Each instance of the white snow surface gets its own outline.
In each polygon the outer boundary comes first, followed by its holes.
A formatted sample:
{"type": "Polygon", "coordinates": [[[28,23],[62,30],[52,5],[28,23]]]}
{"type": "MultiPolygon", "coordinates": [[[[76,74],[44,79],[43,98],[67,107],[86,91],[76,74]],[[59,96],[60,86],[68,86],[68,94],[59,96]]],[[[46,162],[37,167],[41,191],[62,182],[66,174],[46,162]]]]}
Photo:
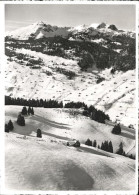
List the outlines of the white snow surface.
{"type": "Polygon", "coordinates": [[[44,64],[41,69],[32,69],[27,66],[26,67],[26,63],[22,65],[18,62],[9,62],[8,60],[5,69],[5,94],[14,97],[20,97],[30,99],[34,98],[37,99],[54,99],[65,102],[72,101],[79,101],[84,102],[88,105],[93,105],[97,108],[106,112],[110,117],[113,121],[117,120],[127,126],[131,124],[135,127],[136,125],[136,121],[135,92],[135,70],[131,70],[124,73],[122,72],[117,72],[113,75],[109,73],[111,69],[106,69],[103,71],[98,71],[82,72],[77,64],[77,61],[65,59],[60,57],[47,55],[37,52],[29,50],[23,49],[17,49],[16,52],[26,54],[30,56],[34,56],[36,58],[40,58],[43,60],[44,64]],[[72,79],[68,79],[66,75],[56,72],[56,67],[62,68],[68,71],[72,71],[77,75],[72,79]],[[100,76],[106,79],[97,85],[96,83],[96,76],[100,76]],[[52,73],[51,77],[47,75],[45,69],[52,73]]]}
{"type": "Polygon", "coordinates": [[[99,39],[91,40],[91,42],[100,43],[105,43],[106,41],[102,38],[99,39]]]}
{"type": "Polygon", "coordinates": [[[93,23],[88,27],[92,27],[96,29],[99,25],[99,23],[93,23]]]}
{"type": "Polygon", "coordinates": [[[6,123],[10,118],[14,124],[14,129],[11,133],[6,133],[5,138],[5,163],[6,173],[5,177],[6,181],[6,189],[18,191],[19,190],[95,190],[135,190],[135,161],[126,157],[106,152],[93,147],[85,146],[83,143],[88,137],[93,140],[96,139],[98,143],[103,140],[111,140],[115,149],[117,148],[121,140],[123,141],[125,150],[133,145],[132,139],[122,136],[111,135],[111,126],[100,124],[78,114],[76,116],[72,114],[74,110],[68,109],[56,109],[34,108],[35,114],[34,116],[25,116],[26,126],[24,127],[18,126],[16,123],[18,113],[21,112],[22,106],[5,106],[6,123]],[[66,142],[74,139],[79,139],[81,142],[81,147],[79,148],[70,147],[66,146],[66,142]],[[42,138],[36,138],[36,132],[37,128],[42,129],[42,138]]]}
{"type": "Polygon", "coordinates": [[[74,34],[79,33],[86,32],[91,28],[93,28],[94,29],[96,33],[99,32],[107,34],[114,36],[120,35],[124,35],[132,37],[135,37],[135,33],[134,32],[124,31],[117,31],[107,28],[111,25],[105,24],[107,25],[103,28],[98,29],[99,24],[95,23],[94,23],[90,25],[79,25],[75,27],[70,27],[72,28],[66,27],[68,28],[62,27],[52,26],[41,21],[32,24],[25,27],[22,27],[13,31],[8,31],[5,36],[9,36],[16,39],[22,40],[26,40],[33,36],[36,40],[37,39],[44,37],[51,37],[58,36],[67,37],[70,31],[71,32],[74,34]]]}
{"type": "Polygon", "coordinates": [[[26,40],[33,36],[35,36],[36,39],[41,38],[44,36],[47,37],[61,36],[62,35],[63,37],[67,36],[68,32],[66,29],[67,28],[59,28],[55,26],[52,26],[48,24],[46,24],[42,22],[38,22],[34,23],[28,26],[24,27],[22,27],[13,31],[8,32],[7,31],[6,36],[11,36],[13,38],[21,40],[26,40]]]}

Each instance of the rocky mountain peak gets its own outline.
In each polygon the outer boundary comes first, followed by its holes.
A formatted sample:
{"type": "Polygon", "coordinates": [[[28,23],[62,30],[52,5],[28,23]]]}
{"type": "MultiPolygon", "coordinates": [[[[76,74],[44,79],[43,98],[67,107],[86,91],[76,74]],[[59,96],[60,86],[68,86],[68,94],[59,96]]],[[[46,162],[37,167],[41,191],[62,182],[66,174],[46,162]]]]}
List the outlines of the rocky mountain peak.
{"type": "Polygon", "coordinates": [[[112,24],[111,25],[110,24],[108,28],[115,31],[118,30],[116,26],[112,24]]]}
{"type": "Polygon", "coordinates": [[[99,29],[104,28],[106,28],[106,23],[102,22],[103,23],[99,24],[97,28],[99,29]]]}
{"type": "Polygon", "coordinates": [[[46,24],[42,21],[38,21],[33,24],[35,25],[44,25],[46,24]]]}

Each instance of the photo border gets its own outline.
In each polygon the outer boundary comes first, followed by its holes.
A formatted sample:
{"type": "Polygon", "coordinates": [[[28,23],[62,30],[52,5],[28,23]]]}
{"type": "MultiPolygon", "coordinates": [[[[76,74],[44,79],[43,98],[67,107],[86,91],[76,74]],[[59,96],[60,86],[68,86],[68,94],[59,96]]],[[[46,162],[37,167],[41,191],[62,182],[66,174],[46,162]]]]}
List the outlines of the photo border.
{"type": "Polygon", "coordinates": [[[85,195],[83,194],[96,195],[106,195],[104,194],[110,195],[114,195],[112,194],[119,195],[133,195],[138,193],[138,85],[139,87],[138,80],[138,33],[139,13],[139,6],[137,1],[128,2],[122,1],[105,1],[107,2],[101,1],[88,1],[84,0],[86,1],[74,1],[76,2],[70,1],[42,1],[44,2],[36,1],[5,1],[7,2],[1,1],[0,4],[0,16],[1,20],[0,21],[0,26],[3,28],[0,28],[0,40],[0,46],[1,44],[0,50],[1,54],[0,61],[0,73],[1,71],[0,77],[1,83],[0,88],[1,92],[0,101],[1,110],[0,114],[1,120],[0,126],[1,130],[0,135],[0,150],[1,154],[0,158],[1,166],[1,194],[52,194],[63,195],[68,194],[72,195],[79,194],[85,195]],[[3,64],[6,63],[5,57],[4,54],[5,49],[4,47],[5,27],[5,5],[7,5],[8,4],[42,4],[80,4],[103,5],[113,5],[117,4],[124,5],[135,5],[136,15],[136,32],[135,30],[136,36],[136,130],[136,169],[135,174],[136,180],[135,185],[136,189],[132,191],[128,190],[129,191],[92,191],[94,190],[88,191],[37,191],[24,191],[6,190],[5,187],[5,134],[3,128],[4,130],[5,112],[5,106],[4,99],[5,91],[4,87],[5,87],[4,79],[5,73],[4,75],[5,69],[3,64]]]}

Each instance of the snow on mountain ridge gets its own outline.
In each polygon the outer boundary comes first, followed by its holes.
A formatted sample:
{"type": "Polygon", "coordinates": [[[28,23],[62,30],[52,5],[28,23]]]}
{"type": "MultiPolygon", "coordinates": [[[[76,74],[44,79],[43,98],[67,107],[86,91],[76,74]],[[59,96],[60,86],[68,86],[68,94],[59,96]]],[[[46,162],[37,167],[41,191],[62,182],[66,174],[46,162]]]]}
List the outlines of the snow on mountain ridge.
{"type": "Polygon", "coordinates": [[[44,37],[42,36],[47,37],[60,36],[61,34],[64,38],[65,35],[66,37],[68,33],[66,28],[62,27],[52,26],[49,24],[43,23],[45,22],[39,21],[41,22],[37,22],[25,27],[20,28],[11,32],[9,32],[5,35],[8,36],[9,36],[15,39],[24,40],[28,40],[29,38],[44,37]],[[40,37],[40,31],[42,35],[40,37]]]}
{"type": "Polygon", "coordinates": [[[39,39],[44,37],[44,35],[42,31],[40,31],[38,35],[37,35],[35,39],[39,39]]]}
{"type": "Polygon", "coordinates": [[[100,23],[92,23],[89,27],[97,28],[99,24],[100,23]]]}
{"type": "Polygon", "coordinates": [[[37,35],[41,32],[43,34],[40,38],[44,36],[45,37],[49,37],[58,36],[67,37],[69,33],[73,33],[74,34],[78,33],[87,32],[89,31],[89,29],[93,28],[96,32],[107,33],[111,32],[116,35],[123,34],[125,34],[129,36],[133,36],[134,33],[128,31],[124,31],[122,32],[119,30],[117,28],[114,24],[108,25],[110,24],[103,23],[99,24],[97,23],[93,23],[90,25],[81,25],[74,27],[68,28],[70,27],[63,27],[53,26],[49,24],[47,24],[41,21],[38,21],[28,26],[20,28],[10,32],[6,33],[6,36],[10,36],[13,38],[22,40],[26,40],[30,38],[30,37],[35,38],[40,36],[37,35]]]}

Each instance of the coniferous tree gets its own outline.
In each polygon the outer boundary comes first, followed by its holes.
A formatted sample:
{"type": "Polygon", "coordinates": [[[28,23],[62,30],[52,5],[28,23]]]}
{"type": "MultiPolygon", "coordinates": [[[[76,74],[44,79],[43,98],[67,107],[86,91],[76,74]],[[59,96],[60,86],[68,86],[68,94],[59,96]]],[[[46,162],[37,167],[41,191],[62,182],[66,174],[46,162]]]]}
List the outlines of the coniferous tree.
{"type": "Polygon", "coordinates": [[[104,150],[104,143],[102,142],[101,146],[101,150],[104,150]]]}
{"type": "Polygon", "coordinates": [[[8,124],[5,124],[5,132],[9,133],[9,131],[8,124]]]}
{"type": "Polygon", "coordinates": [[[112,133],[117,135],[121,134],[121,129],[120,124],[118,124],[114,126],[112,130],[112,133]]]}
{"type": "Polygon", "coordinates": [[[113,146],[111,140],[109,143],[109,152],[113,153],[113,146]]]}
{"type": "Polygon", "coordinates": [[[24,117],[20,114],[19,113],[17,120],[17,124],[21,126],[25,126],[25,121],[24,117]]]}
{"type": "Polygon", "coordinates": [[[119,145],[119,148],[116,153],[120,155],[123,155],[124,151],[123,148],[123,144],[122,141],[119,145]]]}
{"type": "Polygon", "coordinates": [[[27,110],[26,106],[24,106],[21,113],[23,114],[21,115],[27,115],[27,110]]]}
{"type": "Polygon", "coordinates": [[[31,112],[31,107],[29,105],[28,110],[28,115],[30,115],[32,111],[31,112]]]}
{"type": "Polygon", "coordinates": [[[85,141],[85,145],[92,146],[92,141],[88,138],[86,142],[85,141]]]}
{"type": "Polygon", "coordinates": [[[33,116],[34,114],[34,110],[32,106],[31,113],[33,116]]]}
{"type": "Polygon", "coordinates": [[[98,146],[97,145],[96,139],[95,141],[94,139],[93,146],[94,147],[98,146]]]}
{"type": "Polygon", "coordinates": [[[42,133],[40,129],[37,129],[37,137],[42,138],[42,133]]]}
{"type": "Polygon", "coordinates": [[[106,141],[103,143],[102,141],[101,148],[102,150],[113,153],[113,148],[111,140],[110,142],[106,141]]]}
{"type": "Polygon", "coordinates": [[[9,120],[8,125],[9,132],[10,130],[11,132],[14,128],[13,124],[11,120],[9,120]]]}

